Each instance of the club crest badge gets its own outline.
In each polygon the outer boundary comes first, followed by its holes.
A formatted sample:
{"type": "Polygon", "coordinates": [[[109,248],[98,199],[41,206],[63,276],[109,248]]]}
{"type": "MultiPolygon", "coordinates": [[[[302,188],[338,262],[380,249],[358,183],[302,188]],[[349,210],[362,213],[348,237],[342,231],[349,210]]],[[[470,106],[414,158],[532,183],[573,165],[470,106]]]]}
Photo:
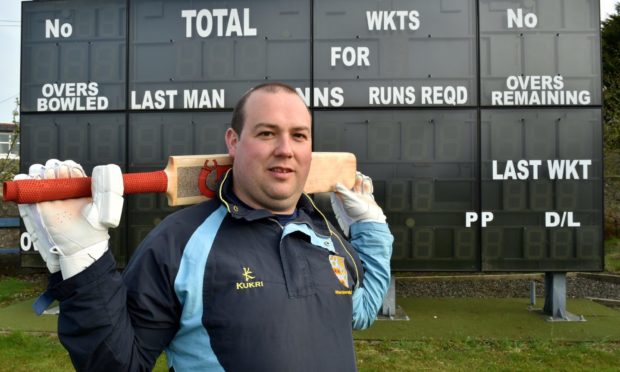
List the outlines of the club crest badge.
{"type": "Polygon", "coordinates": [[[348,273],[346,269],[345,262],[344,258],[339,256],[334,255],[330,255],[329,260],[333,271],[340,283],[347,288],[349,288],[348,279],[348,273]]]}

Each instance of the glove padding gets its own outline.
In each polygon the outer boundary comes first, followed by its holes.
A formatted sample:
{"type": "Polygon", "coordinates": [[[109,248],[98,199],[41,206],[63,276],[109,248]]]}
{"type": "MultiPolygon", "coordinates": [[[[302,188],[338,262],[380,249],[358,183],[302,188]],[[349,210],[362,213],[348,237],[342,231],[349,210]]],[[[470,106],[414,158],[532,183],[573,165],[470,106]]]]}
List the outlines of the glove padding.
{"type": "MultiPolygon", "coordinates": [[[[19,205],[20,212],[35,247],[40,253],[52,273],[61,270],[64,279],[67,279],[82,271],[102,256],[108,248],[108,228],[118,226],[122,212],[123,200],[123,185],[122,176],[119,166],[111,165],[94,167],[92,182],[92,198],[83,198],[39,203],[35,205],[19,205]]],[[[69,160],[62,162],[52,158],[44,166],[37,164],[30,167],[28,176],[19,174],[15,179],[33,178],[42,179],[85,177],[85,172],[79,164],[69,160]]]]}
{"type": "Polygon", "coordinates": [[[345,186],[339,183],[336,184],[336,192],[331,193],[330,197],[333,211],[342,230],[348,238],[350,227],[353,223],[360,222],[371,222],[386,223],[386,217],[381,209],[374,200],[373,191],[372,179],[357,171],[355,184],[352,190],[347,189],[345,186]]]}
{"type": "MultiPolygon", "coordinates": [[[[18,204],[18,208],[20,215],[29,234],[32,245],[36,251],[38,251],[45,263],[51,274],[60,271],[59,259],[57,255],[51,253],[51,249],[54,245],[53,241],[41,219],[36,204],[18,204]]],[[[14,177],[14,180],[32,179],[29,175],[23,174],[19,174],[14,177]]]]}

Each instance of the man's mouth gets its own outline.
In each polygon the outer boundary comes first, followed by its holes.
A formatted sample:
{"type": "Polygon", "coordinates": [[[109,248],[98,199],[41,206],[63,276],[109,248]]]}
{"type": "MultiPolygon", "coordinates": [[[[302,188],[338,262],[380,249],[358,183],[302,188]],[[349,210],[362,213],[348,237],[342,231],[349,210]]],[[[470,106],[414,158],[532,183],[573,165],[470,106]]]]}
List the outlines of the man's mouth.
{"type": "Polygon", "coordinates": [[[293,170],[289,168],[281,167],[270,167],[269,170],[276,173],[289,173],[293,172],[293,170]]]}

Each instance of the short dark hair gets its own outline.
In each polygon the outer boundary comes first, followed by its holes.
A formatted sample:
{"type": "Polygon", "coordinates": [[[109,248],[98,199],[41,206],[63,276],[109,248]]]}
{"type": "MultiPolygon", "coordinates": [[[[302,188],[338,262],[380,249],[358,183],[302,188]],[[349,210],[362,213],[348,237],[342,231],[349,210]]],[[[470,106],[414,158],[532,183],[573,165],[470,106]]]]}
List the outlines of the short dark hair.
{"type": "Polygon", "coordinates": [[[241,133],[244,125],[245,115],[244,108],[247,100],[252,93],[258,91],[265,91],[271,93],[276,93],[280,91],[283,91],[294,94],[298,94],[296,90],[291,86],[287,84],[278,82],[271,82],[258,85],[248,90],[244,94],[239,100],[233,110],[231,123],[231,127],[239,136],[241,133]]]}

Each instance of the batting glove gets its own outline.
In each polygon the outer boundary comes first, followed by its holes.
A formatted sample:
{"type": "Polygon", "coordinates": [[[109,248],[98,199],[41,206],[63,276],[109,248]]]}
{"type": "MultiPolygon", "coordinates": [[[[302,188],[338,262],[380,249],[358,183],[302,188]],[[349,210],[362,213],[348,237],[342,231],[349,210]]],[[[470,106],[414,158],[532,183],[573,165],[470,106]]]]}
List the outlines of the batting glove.
{"type": "MultiPolygon", "coordinates": [[[[122,212],[123,200],[123,182],[119,166],[112,165],[94,167],[92,178],[92,198],[85,198],[46,202],[18,206],[24,224],[30,235],[34,246],[46,263],[49,270],[53,273],[60,270],[64,279],[68,279],[82,271],[103,255],[108,248],[108,228],[118,226],[122,212]]],[[[18,175],[14,179],[46,179],[86,177],[85,172],[80,165],[70,160],[62,162],[51,158],[45,165],[37,164],[30,167],[28,175],[18,175]]]]}
{"type": "Polygon", "coordinates": [[[332,207],[340,227],[348,238],[350,227],[353,223],[360,222],[371,222],[386,223],[386,217],[382,210],[374,200],[373,191],[372,179],[357,171],[355,186],[350,190],[340,183],[336,183],[336,191],[330,195],[332,207]]]}

